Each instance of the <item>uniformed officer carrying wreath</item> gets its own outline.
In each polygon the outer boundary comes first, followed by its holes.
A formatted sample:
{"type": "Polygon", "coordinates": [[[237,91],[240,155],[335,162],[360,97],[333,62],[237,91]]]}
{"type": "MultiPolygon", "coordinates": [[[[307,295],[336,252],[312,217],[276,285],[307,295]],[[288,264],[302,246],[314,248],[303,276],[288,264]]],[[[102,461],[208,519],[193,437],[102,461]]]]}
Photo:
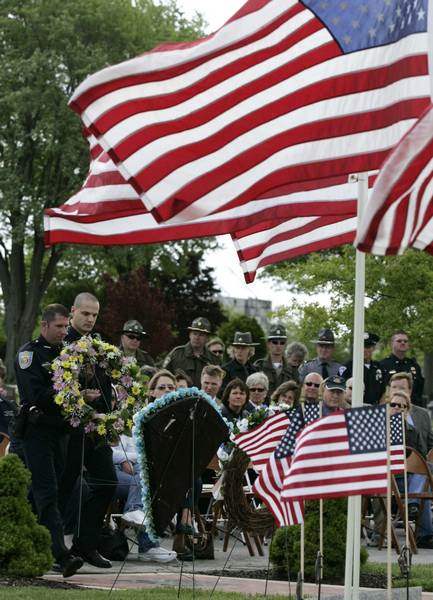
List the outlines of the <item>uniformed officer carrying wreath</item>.
{"type": "Polygon", "coordinates": [[[58,407],[54,402],[54,391],[52,383],[51,362],[59,355],[62,342],[66,334],[69,312],[65,307],[59,304],[51,304],[43,311],[41,321],[41,335],[35,340],[27,343],[19,350],[15,362],[15,370],[21,405],[21,421],[25,459],[32,476],[32,492],[40,523],[48,529],[51,535],[52,553],[65,578],[73,575],[83,564],[82,558],[68,551],[64,543],[63,524],[58,505],[58,489],[64,468],[68,436],[67,427],[58,407]]]}
{"type": "Polygon", "coordinates": [[[173,373],[180,369],[191,378],[194,386],[200,388],[201,373],[204,366],[208,364],[220,364],[219,358],[205,347],[212,329],[209,322],[206,318],[197,317],[188,328],[189,332],[189,341],[186,345],[176,347],[168,354],[163,363],[163,367],[173,373]]]}

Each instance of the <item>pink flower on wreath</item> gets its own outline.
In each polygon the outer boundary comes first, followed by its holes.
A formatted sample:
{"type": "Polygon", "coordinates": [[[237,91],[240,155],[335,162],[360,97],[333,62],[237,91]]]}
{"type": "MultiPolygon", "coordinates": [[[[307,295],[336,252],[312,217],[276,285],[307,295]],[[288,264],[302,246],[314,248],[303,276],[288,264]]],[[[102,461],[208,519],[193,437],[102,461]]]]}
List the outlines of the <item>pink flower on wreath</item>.
{"type": "Polygon", "coordinates": [[[87,423],[84,428],[85,433],[89,433],[93,432],[96,428],[96,426],[92,420],[91,422],[87,423]]]}
{"type": "Polygon", "coordinates": [[[128,387],[132,386],[133,382],[133,381],[132,377],[128,375],[124,375],[120,380],[120,382],[123,386],[128,387]]]}
{"type": "Polygon", "coordinates": [[[62,377],[64,370],[60,368],[59,368],[55,370],[53,376],[54,379],[58,379],[62,377]]]}
{"type": "Polygon", "coordinates": [[[72,417],[69,422],[70,422],[70,425],[75,428],[79,427],[81,423],[81,420],[77,417],[72,417]]]}
{"type": "Polygon", "coordinates": [[[123,431],[124,427],[124,423],[123,419],[118,418],[113,424],[113,429],[118,432],[123,431]]]}
{"type": "Polygon", "coordinates": [[[122,402],[128,397],[128,393],[127,392],[123,387],[119,387],[115,390],[117,391],[118,399],[121,403],[122,402]]]}
{"type": "Polygon", "coordinates": [[[64,389],[65,387],[65,386],[64,382],[58,381],[56,381],[53,386],[54,390],[56,391],[60,391],[64,389]]]}

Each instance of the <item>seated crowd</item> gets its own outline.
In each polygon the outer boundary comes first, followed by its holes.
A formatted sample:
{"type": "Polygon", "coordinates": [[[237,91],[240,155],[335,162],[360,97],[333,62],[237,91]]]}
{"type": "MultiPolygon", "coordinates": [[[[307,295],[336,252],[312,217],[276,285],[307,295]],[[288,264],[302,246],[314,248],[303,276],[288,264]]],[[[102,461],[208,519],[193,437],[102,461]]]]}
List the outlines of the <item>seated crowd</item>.
{"type": "MultiPolygon", "coordinates": [[[[121,332],[119,346],[125,355],[136,359],[143,372],[149,376],[147,401],[151,402],[176,389],[197,386],[220,404],[222,416],[233,423],[266,405],[303,406],[307,403],[318,403],[322,416],[350,407],[352,399],[352,363],[340,364],[333,359],[335,340],[332,330],[322,329],[315,340],[317,356],[307,362],[307,348],[300,342],[287,343],[287,332],[282,324],[270,326],[266,341],[267,356],[254,362],[255,348],[258,344],[249,332],[236,332],[227,351],[222,339],[211,337],[210,322],[199,316],[190,323],[188,344],[173,349],[158,368],[150,354],[140,347],[147,333],[137,320],[126,321],[121,332]]],[[[115,446],[107,447],[103,457],[101,448],[87,447],[83,462],[88,474],[84,486],[81,478],[65,483],[65,474],[55,472],[53,486],[48,489],[53,496],[48,503],[39,486],[41,464],[31,460],[28,452],[46,441],[32,441],[33,447],[24,436],[23,448],[9,430],[12,442],[10,451],[18,453],[32,472],[32,503],[41,523],[45,524],[52,534],[54,555],[64,576],[71,576],[81,565],[83,560],[102,568],[110,566],[84,531],[77,535],[77,522],[92,523],[93,538],[102,525],[102,517],[116,499],[122,506],[122,521],[137,530],[138,560],[168,562],[179,556],[182,560],[192,560],[191,552],[180,540],[186,534],[194,534],[191,497],[199,498],[202,486],[200,477],[194,484],[194,494],[188,493],[177,514],[175,528],[175,540],[172,552],[150,540],[144,526],[145,517],[141,495],[140,474],[136,448],[133,437],[122,435],[115,446]],[[68,549],[57,539],[62,526],[65,531],[74,535],[72,548],[68,549]],[[56,522],[48,515],[46,511],[55,511],[56,522]]],[[[379,337],[366,332],[364,342],[364,402],[368,404],[390,403],[392,413],[403,413],[408,444],[425,457],[433,447],[433,437],[430,414],[422,405],[423,380],[419,365],[406,355],[409,346],[406,333],[398,330],[391,339],[392,354],[379,364],[371,358],[379,337]]],[[[91,332],[99,310],[99,302],[90,294],[80,294],[75,300],[68,331],[60,339],[76,339],[91,332]]],[[[433,548],[433,531],[430,501],[424,502],[419,515],[419,501],[411,501],[409,508],[410,518],[419,520],[418,543],[419,547],[433,548]]],[[[3,383],[5,375],[4,365],[0,364],[0,432],[6,433],[16,411],[11,391],[3,383]]],[[[28,403],[28,390],[24,382],[28,365],[24,364],[25,352],[19,352],[16,369],[18,387],[22,405],[28,403]]],[[[50,333],[51,313],[45,311],[40,339],[54,346],[56,342],[50,333]]],[[[67,467],[70,458],[78,456],[75,446],[84,442],[71,436],[63,468],[67,467]]],[[[424,487],[425,477],[412,475],[409,479],[409,491],[419,491],[424,487]]],[[[376,510],[377,524],[381,523],[380,511],[376,510]]]]}

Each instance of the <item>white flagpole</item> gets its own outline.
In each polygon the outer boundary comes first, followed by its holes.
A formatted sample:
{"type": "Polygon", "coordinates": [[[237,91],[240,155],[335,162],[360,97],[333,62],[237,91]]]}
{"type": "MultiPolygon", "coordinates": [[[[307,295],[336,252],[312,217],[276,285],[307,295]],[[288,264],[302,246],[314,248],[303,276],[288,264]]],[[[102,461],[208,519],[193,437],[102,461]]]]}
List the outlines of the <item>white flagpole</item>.
{"type": "MultiPolygon", "coordinates": [[[[356,255],[355,286],[354,324],[353,345],[353,384],[352,407],[362,406],[364,384],[363,380],[364,358],[364,310],[365,288],[365,254],[357,250],[356,255]]],[[[345,600],[359,600],[360,548],[361,496],[349,497],[348,504],[347,534],[346,543],[345,600]]],[[[361,222],[363,210],[368,199],[368,173],[361,173],[348,179],[353,182],[358,181],[357,224],[361,222]]]]}

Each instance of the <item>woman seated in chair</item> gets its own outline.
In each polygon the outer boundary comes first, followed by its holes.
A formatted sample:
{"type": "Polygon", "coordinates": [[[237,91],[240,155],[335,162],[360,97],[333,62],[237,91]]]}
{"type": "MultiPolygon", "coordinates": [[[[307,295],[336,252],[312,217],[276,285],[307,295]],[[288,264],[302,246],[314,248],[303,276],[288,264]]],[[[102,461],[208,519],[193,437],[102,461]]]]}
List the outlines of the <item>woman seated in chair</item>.
{"type": "MultiPolygon", "coordinates": [[[[118,479],[118,485],[115,498],[125,501],[122,518],[123,521],[131,526],[140,529],[137,536],[138,546],[138,559],[144,561],[168,562],[176,558],[176,553],[159,546],[159,544],[151,542],[144,528],[145,515],[143,510],[140,475],[137,452],[134,438],[121,434],[119,444],[113,447],[113,459],[118,479]]],[[[176,389],[176,382],[174,376],[168,371],[164,370],[156,373],[149,382],[149,397],[151,401],[161,397],[165,394],[176,389]]]]}
{"type": "MultiPolygon", "coordinates": [[[[422,446],[419,433],[416,429],[413,419],[410,413],[411,405],[411,400],[408,393],[400,389],[390,390],[390,395],[389,402],[391,415],[399,414],[403,414],[405,425],[406,446],[415,449],[422,455],[422,446]]],[[[418,522],[417,547],[422,548],[433,549],[433,528],[431,512],[431,501],[425,499],[419,516],[420,506],[420,499],[410,499],[408,503],[408,508],[409,520],[418,522]]],[[[415,473],[409,473],[408,478],[408,493],[419,493],[424,490],[426,481],[426,475],[415,473]]],[[[396,476],[396,480],[400,491],[404,491],[404,480],[403,476],[396,476]]]]}

